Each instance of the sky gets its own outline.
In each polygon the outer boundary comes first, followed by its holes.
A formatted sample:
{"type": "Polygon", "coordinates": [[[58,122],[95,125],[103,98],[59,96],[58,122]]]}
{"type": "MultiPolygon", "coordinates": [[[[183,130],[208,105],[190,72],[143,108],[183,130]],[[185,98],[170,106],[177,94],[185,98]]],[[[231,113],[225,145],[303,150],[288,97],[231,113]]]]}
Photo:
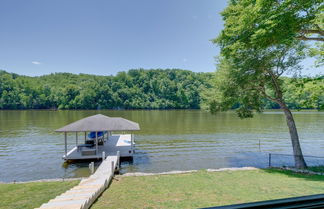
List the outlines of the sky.
{"type": "MultiPolygon", "coordinates": [[[[210,41],[223,29],[223,22],[220,13],[226,6],[227,0],[91,0],[30,0],[26,1],[12,0],[0,0],[0,24],[1,28],[0,41],[0,69],[24,75],[37,76],[57,72],[65,72],[104,75],[114,75],[118,72],[141,68],[148,69],[156,69],[177,68],[190,70],[196,72],[214,72],[216,68],[215,58],[219,53],[219,48],[210,41]]],[[[306,60],[304,64],[308,68],[312,64],[312,60],[306,60]]],[[[321,71],[317,70],[311,73],[315,74],[321,71]]]]}

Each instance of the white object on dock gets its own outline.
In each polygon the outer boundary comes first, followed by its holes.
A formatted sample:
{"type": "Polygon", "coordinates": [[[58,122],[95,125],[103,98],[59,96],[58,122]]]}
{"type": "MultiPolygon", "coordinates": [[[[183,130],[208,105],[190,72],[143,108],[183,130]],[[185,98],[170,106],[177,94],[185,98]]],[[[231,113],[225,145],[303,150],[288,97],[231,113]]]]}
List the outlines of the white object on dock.
{"type": "Polygon", "coordinates": [[[118,154],[113,156],[108,156],[101,164],[97,169],[96,172],[89,177],[83,180],[76,186],[46,203],[42,204],[40,208],[45,209],[88,209],[93,203],[108,186],[114,175],[114,172],[119,161],[118,154]]]}

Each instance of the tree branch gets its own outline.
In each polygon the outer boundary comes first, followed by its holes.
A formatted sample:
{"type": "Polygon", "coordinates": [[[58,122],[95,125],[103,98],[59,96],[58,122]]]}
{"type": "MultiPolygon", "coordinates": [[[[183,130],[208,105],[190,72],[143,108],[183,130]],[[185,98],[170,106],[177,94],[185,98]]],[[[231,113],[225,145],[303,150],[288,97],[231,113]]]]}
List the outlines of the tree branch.
{"type": "Polygon", "coordinates": [[[283,98],[281,89],[279,83],[278,85],[278,80],[277,80],[278,78],[273,72],[271,69],[266,69],[266,70],[270,76],[272,81],[272,85],[273,84],[276,96],[276,98],[275,98],[278,102],[278,104],[282,103],[282,98],[283,98]]]}
{"type": "Polygon", "coordinates": [[[324,42],[324,38],[320,37],[307,37],[303,35],[301,36],[297,36],[297,39],[307,41],[320,41],[324,42]]]}
{"type": "Polygon", "coordinates": [[[263,95],[263,96],[271,101],[276,103],[280,105],[280,107],[283,103],[283,102],[276,98],[272,97],[266,93],[265,88],[264,86],[259,86],[255,88],[257,89],[255,90],[259,90],[263,95]]]}
{"type": "Polygon", "coordinates": [[[285,58],[285,57],[287,50],[286,48],[285,50],[283,50],[278,59],[277,66],[276,64],[276,69],[277,75],[273,75],[278,79],[284,72],[284,71],[281,67],[280,69],[280,64],[282,64],[282,62],[285,58]]]}
{"type": "Polygon", "coordinates": [[[320,29],[302,29],[300,32],[304,34],[318,34],[322,36],[324,36],[324,31],[320,29]]]}

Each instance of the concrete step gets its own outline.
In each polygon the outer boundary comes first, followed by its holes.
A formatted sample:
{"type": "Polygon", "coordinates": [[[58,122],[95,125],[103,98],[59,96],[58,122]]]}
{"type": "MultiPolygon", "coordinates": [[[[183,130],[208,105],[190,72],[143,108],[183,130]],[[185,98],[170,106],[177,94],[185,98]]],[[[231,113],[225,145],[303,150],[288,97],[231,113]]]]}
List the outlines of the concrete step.
{"type": "Polygon", "coordinates": [[[93,194],[85,193],[79,193],[75,194],[62,194],[56,197],[55,199],[62,199],[66,198],[81,197],[88,197],[86,198],[93,196],[93,194]]]}
{"type": "Polygon", "coordinates": [[[87,200],[69,200],[67,201],[51,202],[51,201],[42,205],[40,208],[58,207],[71,208],[69,207],[77,208],[81,208],[79,209],[83,208],[83,207],[87,202],[87,200]]]}

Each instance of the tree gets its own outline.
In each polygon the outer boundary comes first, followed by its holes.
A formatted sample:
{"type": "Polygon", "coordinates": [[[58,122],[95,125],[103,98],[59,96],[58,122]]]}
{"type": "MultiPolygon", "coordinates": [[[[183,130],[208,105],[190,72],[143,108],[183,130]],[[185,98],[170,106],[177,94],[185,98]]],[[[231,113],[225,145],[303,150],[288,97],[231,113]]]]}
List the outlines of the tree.
{"type": "MultiPolygon", "coordinates": [[[[299,34],[312,34],[316,33],[322,36],[320,27],[316,29],[319,31],[310,31],[312,26],[317,27],[315,21],[321,6],[322,1],[312,0],[279,0],[275,1],[261,0],[231,0],[228,6],[222,14],[225,23],[224,28],[218,38],[213,41],[221,47],[221,56],[216,79],[217,90],[215,96],[210,101],[210,107],[212,112],[228,109],[236,105],[238,114],[241,118],[253,117],[252,110],[262,111],[263,103],[265,98],[278,104],[285,114],[292,144],[296,168],[306,168],[306,165],[299,142],[299,138],[294,118],[283,97],[283,81],[280,77],[284,74],[291,73],[297,74],[300,69],[298,64],[304,57],[304,53],[305,46],[301,41],[306,39],[299,34]]],[[[307,37],[307,40],[314,40],[322,41],[322,37],[307,37]]]]}
{"type": "MultiPolygon", "coordinates": [[[[219,37],[223,40],[231,40],[239,44],[249,44],[249,46],[259,46],[264,48],[279,44],[289,44],[297,40],[299,41],[311,43],[310,48],[310,55],[318,58],[318,63],[322,65],[324,56],[323,52],[324,46],[324,5],[323,0],[230,0],[229,5],[222,13],[225,23],[225,31],[224,29],[219,37]]],[[[225,46],[223,50],[228,50],[225,46]]]]}

